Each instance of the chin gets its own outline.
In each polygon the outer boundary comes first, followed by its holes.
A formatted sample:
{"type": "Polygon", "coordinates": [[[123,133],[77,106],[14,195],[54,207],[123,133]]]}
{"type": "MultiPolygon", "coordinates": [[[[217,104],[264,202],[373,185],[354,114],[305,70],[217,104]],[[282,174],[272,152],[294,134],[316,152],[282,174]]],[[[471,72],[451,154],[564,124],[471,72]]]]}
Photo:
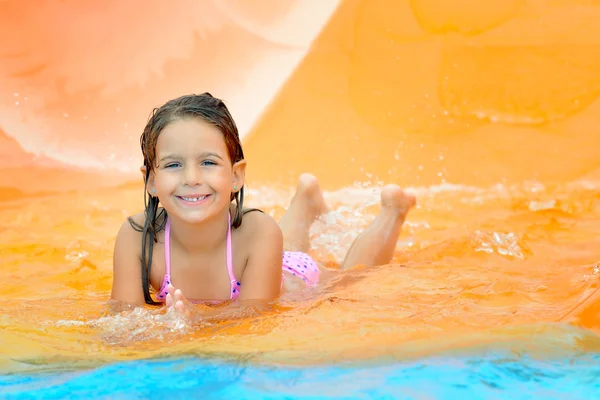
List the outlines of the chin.
{"type": "Polygon", "coordinates": [[[199,212],[183,212],[179,209],[175,214],[176,217],[190,224],[199,224],[207,221],[217,217],[222,214],[219,212],[215,212],[214,210],[210,210],[199,212]]]}
{"type": "Polygon", "coordinates": [[[202,211],[184,212],[179,211],[177,214],[178,217],[187,222],[192,223],[200,223],[215,217],[215,213],[213,212],[202,211]]]}

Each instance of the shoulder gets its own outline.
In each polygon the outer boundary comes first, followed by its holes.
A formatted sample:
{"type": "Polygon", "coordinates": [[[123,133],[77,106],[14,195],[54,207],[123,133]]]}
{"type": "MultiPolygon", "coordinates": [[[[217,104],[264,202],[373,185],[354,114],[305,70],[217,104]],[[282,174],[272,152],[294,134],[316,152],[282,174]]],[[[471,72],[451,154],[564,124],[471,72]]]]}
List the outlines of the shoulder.
{"type": "Polygon", "coordinates": [[[279,226],[272,217],[261,212],[248,212],[243,217],[242,224],[238,229],[242,238],[241,247],[245,248],[246,264],[240,279],[243,288],[240,292],[239,300],[243,301],[250,300],[271,300],[280,295],[282,271],[283,235],[279,226]]]}
{"type": "Polygon", "coordinates": [[[123,221],[120,227],[117,237],[117,241],[121,240],[128,240],[134,238],[138,238],[141,240],[142,231],[145,223],[145,212],[141,212],[130,216],[123,221]]]}
{"type": "Polygon", "coordinates": [[[141,243],[142,233],[140,227],[143,228],[145,217],[143,213],[139,213],[128,218],[122,223],[116,238],[113,255],[113,283],[111,297],[112,299],[134,304],[144,304],[144,294],[142,290],[142,275],[140,267],[141,253],[141,243]]]}
{"type": "MultiPolygon", "coordinates": [[[[146,212],[139,212],[139,213],[129,216],[122,224],[120,228],[118,237],[129,238],[135,238],[141,240],[143,229],[146,222],[146,212]]],[[[160,226],[164,221],[164,213],[159,210],[156,223],[160,226]]]]}
{"type": "Polygon", "coordinates": [[[277,241],[283,239],[282,231],[276,221],[269,215],[265,213],[257,211],[252,211],[244,214],[241,226],[238,228],[245,239],[252,241],[273,240],[277,241]]]}
{"type": "Polygon", "coordinates": [[[125,219],[120,226],[116,239],[115,247],[127,253],[131,253],[134,252],[138,254],[141,252],[141,248],[142,232],[145,221],[145,214],[141,212],[125,219]]]}
{"type": "Polygon", "coordinates": [[[141,228],[144,225],[146,217],[145,212],[139,212],[139,213],[129,216],[126,220],[123,225],[129,224],[128,225],[132,226],[131,222],[140,226],[141,228]]]}

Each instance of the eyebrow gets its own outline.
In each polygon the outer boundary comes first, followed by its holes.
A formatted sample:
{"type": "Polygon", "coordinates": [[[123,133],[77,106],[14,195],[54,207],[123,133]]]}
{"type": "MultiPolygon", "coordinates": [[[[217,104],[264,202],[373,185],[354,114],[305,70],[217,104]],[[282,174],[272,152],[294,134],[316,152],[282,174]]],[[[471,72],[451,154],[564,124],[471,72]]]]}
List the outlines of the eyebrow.
{"type": "MultiPolygon", "coordinates": [[[[179,154],[168,154],[160,159],[159,162],[160,163],[167,160],[175,160],[183,158],[185,158],[179,154]]],[[[211,152],[203,152],[199,154],[198,153],[197,158],[204,158],[212,156],[220,159],[223,160],[223,159],[219,154],[211,152]]]]}

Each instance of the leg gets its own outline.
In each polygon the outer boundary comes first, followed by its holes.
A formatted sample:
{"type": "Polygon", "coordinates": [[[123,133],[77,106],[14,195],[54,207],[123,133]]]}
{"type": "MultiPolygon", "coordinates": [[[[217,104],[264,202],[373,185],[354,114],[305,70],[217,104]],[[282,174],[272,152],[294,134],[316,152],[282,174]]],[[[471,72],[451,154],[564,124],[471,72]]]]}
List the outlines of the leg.
{"type": "Polygon", "coordinates": [[[382,208],[380,213],[375,219],[356,239],[351,246],[342,265],[342,268],[349,268],[357,265],[372,266],[388,264],[392,260],[400,230],[409,211],[416,203],[415,197],[404,193],[401,188],[395,185],[388,185],[382,189],[381,198],[381,204],[382,208]]]}
{"type": "Polygon", "coordinates": [[[302,174],[299,179],[296,192],[286,212],[279,221],[279,224],[283,234],[284,244],[284,250],[308,252],[310,247],[309,234],[310,228],[315,219],[324,213],[328,211],[321,190],[315,177],[309,174],[302,174]]]}

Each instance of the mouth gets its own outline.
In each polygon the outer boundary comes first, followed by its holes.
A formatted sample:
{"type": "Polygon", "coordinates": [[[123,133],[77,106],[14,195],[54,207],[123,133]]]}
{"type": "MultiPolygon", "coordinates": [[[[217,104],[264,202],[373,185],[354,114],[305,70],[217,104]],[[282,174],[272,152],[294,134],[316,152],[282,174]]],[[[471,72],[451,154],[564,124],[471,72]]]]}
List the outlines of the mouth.
{"type": "Polygon", "coordinates": [[[187,204],[197,204],[202,202],[211,196],[212,195],[191,195],[187,196],[176,196],[178,199],[187,204]]]}

